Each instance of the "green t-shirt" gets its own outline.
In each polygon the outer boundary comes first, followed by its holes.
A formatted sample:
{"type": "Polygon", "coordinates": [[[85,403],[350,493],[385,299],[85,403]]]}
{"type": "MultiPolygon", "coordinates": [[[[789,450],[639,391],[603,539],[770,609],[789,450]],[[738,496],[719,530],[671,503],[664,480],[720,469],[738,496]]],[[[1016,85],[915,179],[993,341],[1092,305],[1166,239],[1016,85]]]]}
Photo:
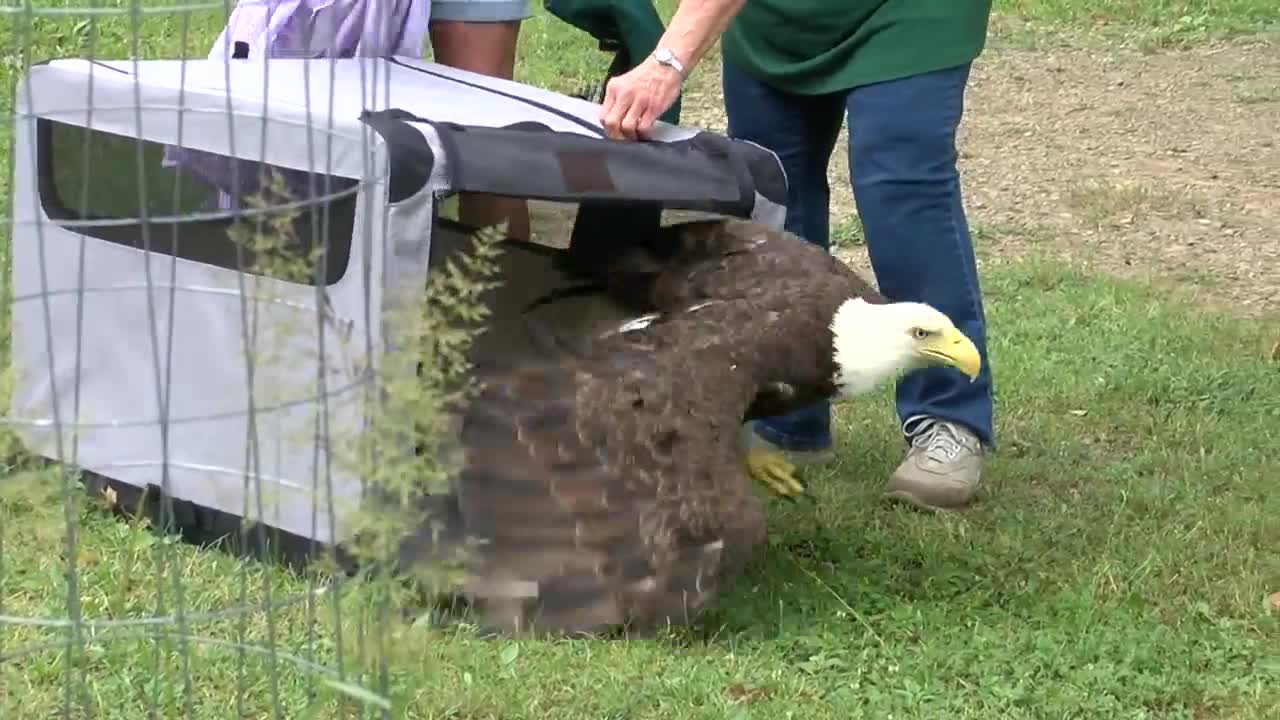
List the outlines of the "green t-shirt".
{"type": "Polygon", "coordinates": [[[992,0],[747,0],[722,37],[722,55],[762,82],[784,90],[802,94],[821,94],[959,65],[977,58],[985,44],[992,0]]]}

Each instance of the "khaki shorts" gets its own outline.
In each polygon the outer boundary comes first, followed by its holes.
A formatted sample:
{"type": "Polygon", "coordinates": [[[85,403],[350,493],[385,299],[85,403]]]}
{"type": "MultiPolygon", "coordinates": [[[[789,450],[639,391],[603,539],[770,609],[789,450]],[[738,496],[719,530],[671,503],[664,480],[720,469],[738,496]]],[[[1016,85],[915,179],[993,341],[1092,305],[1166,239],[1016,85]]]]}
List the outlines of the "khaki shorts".
{"type": "Polygon", "coordinates": [[[490,22],[519,21],[532,17],[531,0],[433,0],[430,8],[431,20],[471,22],[490,22]]]}

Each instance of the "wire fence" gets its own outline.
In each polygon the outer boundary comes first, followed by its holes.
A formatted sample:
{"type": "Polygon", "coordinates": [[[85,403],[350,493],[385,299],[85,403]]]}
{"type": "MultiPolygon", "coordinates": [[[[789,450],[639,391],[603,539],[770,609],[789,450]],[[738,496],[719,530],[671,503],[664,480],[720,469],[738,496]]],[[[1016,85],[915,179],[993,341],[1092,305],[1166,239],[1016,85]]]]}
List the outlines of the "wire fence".
{"type": "MultiPolygon", "coordinates": [[[[404,585],[350,580],[351,564],[322,552],[328,540],[360,522],[353,500],[378,476],[417,483],[437,474],[429,446],[443,425],[443,396],[457,378],[444,371],[432,384],[407,368],[447,364],[443,320],[421,319],[422,297],[409,296],[401,320],[392,319],[386,268],[377,258],[387,215],[367,212],[383,171],[368,143],[343,157],[353,135],[336,126],[335,98],[305,93],[305,123],[275,113],[271,100],[299,79],[259,66],[261,92],[211,106],[189,81],[232,87],[226,64],[141,66],[147,58],[204,58],[235,3],[43,0],[0,5],[7,38],[3,44],[5,173],[0,182],[0,244],[4,249],[4,474],[0,476],[0,717],[226,717],[380,716],[388,713],[389,660],[395,649],[385,625],[404,585]],[[412,348],[434,335],[432,358],[412,353],[392,362],[386,347],[412,348]],[[293,561],[291,574],[243,557],[247,555],[293,561]],[[210,542],[229,552],[197,550],[210,542]]],[[[377,88],[377,64],[356,59],[362,84],[377,88]]]]}

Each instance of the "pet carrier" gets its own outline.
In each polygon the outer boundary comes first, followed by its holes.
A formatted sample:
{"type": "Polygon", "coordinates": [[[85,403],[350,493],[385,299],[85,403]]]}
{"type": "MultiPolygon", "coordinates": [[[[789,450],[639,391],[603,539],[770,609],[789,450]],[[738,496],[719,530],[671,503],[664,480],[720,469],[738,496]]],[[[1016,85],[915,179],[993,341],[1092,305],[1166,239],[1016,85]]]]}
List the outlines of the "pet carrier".
{"type": "MultiPolygon", "coordinates": [[[[596,232],[605,207],[681,209],[744,217],[781,227],[786,180],[775,155],[755,145],[663,123],[654,142],[617,142],[604,138],[595,103],[521,84],[400,57],[331,59],[101,61],[61,59],[30,67],[17,92],[12,240],[12,395],[9,421],[30,452],[84,469],[123,496],[164,486],[176,505],[178,530],[198,537],[245,518],[282,532],[278,543],[339,543],[348,532],[323,511],[330,496],[358,502],[361,479],[329,463],[314,441],[318,403],[324,403],[331,427],[362,428],[361,394],[383,348],[397,303],[411,303],[434,267],[469,230],[440,216],[440,202],[455,193],[482,193],[596,208],[596,232]],[[228,231],[249,219],[275,217],[244,203],[265,167],[272,167],[300,200],[291,226],[297,239],[287,252],[310,259],[304,278],[254,270],[249,251],[228,231]],[[246,371],[246,349],[253,344],[282,359],[246,371]],[[322,367],[326,393],[290,389],[313,387],[322,367]]],[[[521,331],[502,319],[562,280],[560,250],[513,243],[520,251],[508,254],[491,340],[521,331]]],[[[616,237],[592,237],[597,252],[627,238],[620,228],[616,237]]]]}

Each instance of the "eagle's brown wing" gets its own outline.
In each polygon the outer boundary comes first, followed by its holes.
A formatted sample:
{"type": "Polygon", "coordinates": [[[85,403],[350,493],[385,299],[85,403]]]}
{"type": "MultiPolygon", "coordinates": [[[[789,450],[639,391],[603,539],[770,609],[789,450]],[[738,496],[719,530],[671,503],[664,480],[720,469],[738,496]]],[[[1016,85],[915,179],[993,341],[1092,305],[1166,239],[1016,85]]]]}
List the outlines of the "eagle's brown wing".
{"type": "Polygon", "coordinates": [[[828,295],[842,299],[855,296],[877,303],[886,301],[872,286],[832,254],[789,233],[752,222],[732,218],[686,222],[665,227],[651,242],[622,251],[609,265],[605,278],[617,300],[637,310],[678,308],[702,300],[754,297],[774,298],[777,307],[802,294],[812,298],[828,295]]]}
{"type": "Polygon", "coordinates": [[[613,259],[603,277],[616,301],[635,310],[676,312],[709,300],[752,303],[756,321],[767,314],[785,313],[792,319],[789,331],[805,341],[796,344],[786,357],[776,363],[780,375],[762,384],[744,419],[786,414],[830,395],[830,379],[834,369],[829,344],[822,341],[836,307],[852,296],[874,303],[888,302],[872,285],[827,251],[792,234],[749,221],[729,218],[681,223],[666,227],[647,243],[626,249],[613,259]]]}
{"type": "Polygon", "coordinates": [[[470,579],[466,591],[492,627],[508,631],[595,632],[631,623],[641,626],[686,622],[714,598],[723,573],[743,563],[763,534],[763,515],[732,449],[732,418],[718,418],[722,399],[698,386],[723,383],[707,375],[709,368],[674,353],[619,347],[612,351],[525,367],[490,378],[465,415],[461,436],[467,460],[456,485],[453,521],[469,539],[480,541],[465,569],[470,579]]]}

